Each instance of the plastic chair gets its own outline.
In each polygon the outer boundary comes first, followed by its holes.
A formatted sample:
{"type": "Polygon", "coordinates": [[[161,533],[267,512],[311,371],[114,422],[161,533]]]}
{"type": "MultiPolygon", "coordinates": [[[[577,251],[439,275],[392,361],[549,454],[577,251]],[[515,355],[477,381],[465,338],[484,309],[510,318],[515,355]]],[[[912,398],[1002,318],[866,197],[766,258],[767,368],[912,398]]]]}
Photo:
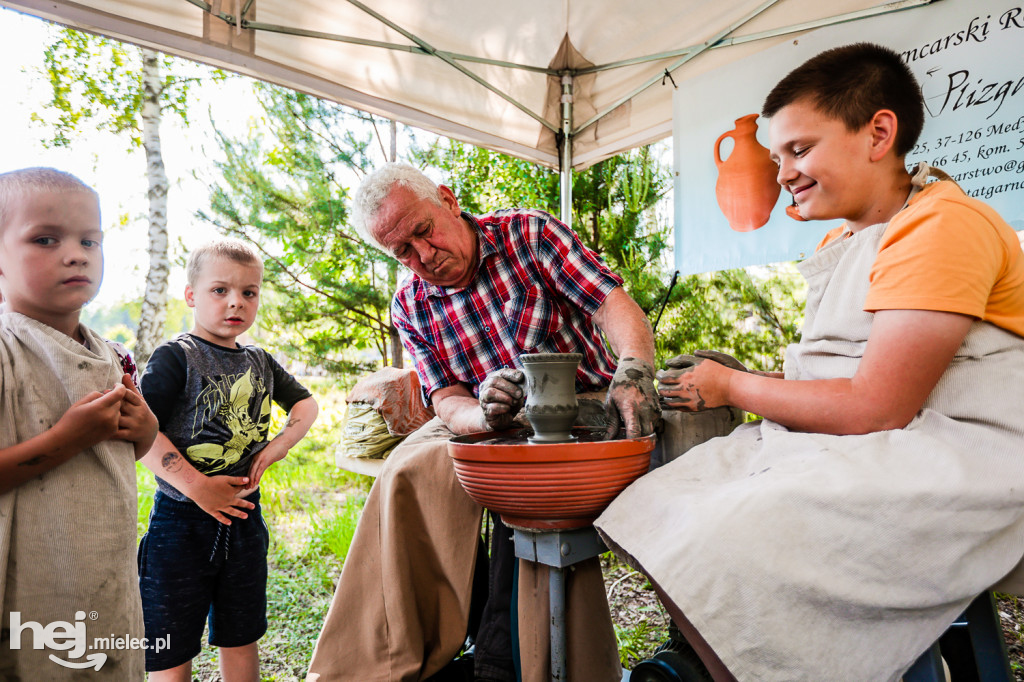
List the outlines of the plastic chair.
{"type": "Polygon", "coordinates": [[[1014,678],[1011,670],[994,597],[991,592],[985,592],[977,597],[940,638],[913,665],[903,676],[903,682],[946,682],[941,659],[948,665],[952,682],[1012,682],[1014,678]]]}

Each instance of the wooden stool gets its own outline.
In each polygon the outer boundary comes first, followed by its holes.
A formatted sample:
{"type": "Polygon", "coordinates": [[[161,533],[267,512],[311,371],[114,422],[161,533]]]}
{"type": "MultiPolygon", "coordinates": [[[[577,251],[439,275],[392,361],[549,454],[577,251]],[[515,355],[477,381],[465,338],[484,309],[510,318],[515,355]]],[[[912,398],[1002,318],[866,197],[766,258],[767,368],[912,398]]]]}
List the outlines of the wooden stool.
{"type": "Polygon", "coordinates": [[[535,531],[512,528],[516,557],[549,566],[550,651],[551,679],[555,681],[566,680],[565,576],[564,568],[608,551],[593,525],[582,528],[566,530],[539,530],[535,531]]]}

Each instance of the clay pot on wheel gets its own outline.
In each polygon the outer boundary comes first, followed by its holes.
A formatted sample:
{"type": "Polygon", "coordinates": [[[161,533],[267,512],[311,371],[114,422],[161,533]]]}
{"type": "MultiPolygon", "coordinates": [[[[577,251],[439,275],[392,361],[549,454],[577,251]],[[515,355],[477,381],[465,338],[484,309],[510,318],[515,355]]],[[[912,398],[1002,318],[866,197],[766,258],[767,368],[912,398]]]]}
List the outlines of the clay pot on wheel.
{"type": "Polygon", "coordinates": [[[756,140],[758,114],[751,114],[735,120],[735,129],[725,133],[716,140],[714,147],[714,156],[719,175],[716,185],[716,195],[719,206],[734,231],[744,232],[756,230],[767,223],[780,194],[781,188],[777,181],[778,167],[771,161],[768,150],[756,140]],[[733,150],[725,160],[721,159],[720,146],[725,137],[731,137],[734,142],[733,150]]]}
{"type": "Polygon", "coordinates": [[[560,443],[573,441],[572,428],[578,413],[578,406],[575,387],[575,377],[582,355],[577,353],[540,353],[519,356],[526,378],[526,400],[524,411],[534,430],[534,435],[529,439],[531,443],[560,443]]]}

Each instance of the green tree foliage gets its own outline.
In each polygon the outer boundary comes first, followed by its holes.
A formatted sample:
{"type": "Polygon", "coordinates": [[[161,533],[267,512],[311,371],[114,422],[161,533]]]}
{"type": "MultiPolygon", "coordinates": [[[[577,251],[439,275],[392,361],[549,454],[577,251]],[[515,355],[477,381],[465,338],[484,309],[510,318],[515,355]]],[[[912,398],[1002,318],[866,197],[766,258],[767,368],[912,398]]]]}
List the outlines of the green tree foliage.
{"type": "MultiPolygon", "coordinates": [[[[342,372],[363,371],[389,359],[389,301],[395,286],[395,263],[362,241],[348,224],[348,188],[342,178],[355,178],[369,167],[373,136],[365,117],[324,101],[270,86],[257,86],[267,125],[243,140],[219,139],[225,159],[217,165],[221,178],[212,184],[210,212],[200,215],[227,233],[255,242],[264,253],[270,285],[263,301],[263,322],[275,344],[293,356],[342,372]],[[353,358],[351,349],[377,351],[353,358]]],[[[660,161],[660,148],[642,148],[601,162],[574,176],[573,229],[624,278],[626,290],[655,322],[669,289],[668,242],[670,228],[656,211],[670,185],[670,174],[660,161]]],[[[712,348],[731,353],[758,369],[778,369],[781,347],[795,339],[801,305],[798,278],[787,268],[750,272],[738,270],[682,278],[670,295],[657,332],[659,360],[698,348],[712,348]]],[[[509,207],[535,207],[557,215],[559,203],[559,174],[531,163],[450,140],[439,140],[410,152],[414,164],[431,169],[455,192],[463,209],[476,214],[509,207]]]]}
{"type": "MultiPolygon", "coordinates": [[[[141,300],[132,300],[101,306],[94,302],[86,306],[82,312],[81,321],[105,338],[120,342],[134,352],[137,340],[134,330],[137,326],[141,312],[141,300]]],[[[184,299],[170,298],[167,303],[167,313],[161,338],[168,339],[192,328],[193,316],[184,299]]]]}
{"type": "Polygon", "coordinates": [[[557,216],[559,204],[559,177],[552,170],[523,160],[449,139],[440,139],[423,149],[413,150],[412,155],[418,165],[440,171],[442,182],[454,191],[462,209],[470,213],[479,214],[506,208],[531,208],[543,210],[557,216]]]}
{"type": "Polygon", "coordinates": [[[257,94],[263,108],[265,126],[245,139],[218,138],[225,159],[215,163],[221,178],[211,186],[210,211],[198,214],[223,232],[250,241],[263,252],[269,291],[264,297],[262,321],[276,343],[284,351],[309,363],[343,373],[363,371],[376,365],[375,359],[353,355],[349,350],[374,349],[388,364],[391,286],[388,280],[388,258],[365,243],[348,223],[348,179],[362,174],[367,165],[372,132],[360,137],[355,131],[366,129],[357,116],[340,106],[275,86],[257,84],[257,94]]]}
{"type": "MultiPolygon", "coordinates": [[[[41,111],[32,114],[32,120],[47,126],[53,134],[45,143],[52,146],[70,146],[74,140],[92,129],[128,136],[132,147],[143,148],[143,137],[141,113],[145,94],[141,48],[113,40],[65,28],[55,30],[54,37],[44,51],[45,76],[51,87],[51,98],[41,111]]],[[[202,78],[223,78],[223,74],[197,65],[186,66],[186,62],[164,55],[157,60],[162,82],[162,109],[179,117],[184,123],[188,123],[188,90],[202,78]]]]}
{"type": "MultiPolygon", "coordinates": [[[[803,304],[802,280],[791,266],[730,270],[680,278],[669,294],[672,272],[667,265],[669,226],[659,222],[655,210],[670,185],[669,171],[658,161],[657,147],[644,147],[600,162],[573,176],[573,228],[589,248],[595,249],[624,280],[624,287],[653,323],[661,316],[656,335],[659,362],[677,354],[707,347],[729,353],[754,368],[772,371],[781,369],[782,347],[797,340],[803,304]]],[[[556,172],[521,160],[449,140],[441,140],[415,155],[421,164],[439,169],[465,210],[476,213],[515,206],[538,208],[557,215],[559,204],[559,180],[556,172]]]]}
{"type": "Polygon", "coordinates": [[[127,138],[132,149],[143,149],[145,153],[149,227],[149,267],[137,333],[136,358],[141,368],[161,339],[166,315],[169,266],[167,223],[167,198],[169,184],[163,160],[160,127],[165,114],[175,115],[187,126],[189,91],[200,79],[221,80],[225,76],[221,72],[112,40],[63,28],[56,31],[44,51],[44,71],[51,88],[51,99],[32,118],[48,127],[51,134],[44,144],[69,147],[74,140],[93,130],[105,131],[127,138]]]}
{"type": "MultiPolygon", "coordinates": [[[[654,209],[669,185],[668,171],[659,165],[650,148],[645,147],[600,162],[580,173],[573,173],[573,227],[587,246],[598,252],[625,281],[625,288],[647,313],[652,309],[666,289],[661,263],[671,228],[657,221],[654,209]]],[[[471,213],[482,213],[501,208],[524,207],[544,210],[557,216],[559,211],[559,177],[555,171],[525,161],[451,140],[440,140],[424,150],[414,152],[414,156],[421,165],[439,169],[463,208],[471,213]]]]}
{"type": "Polygon", "coordinates": [[[656,347],[659,363],[678,353],[691,353],[697,349],[712,349],[729,353],[751,368],[767,371],[781,371],[784,347],[799,340],[806,291],[802,278],[790,262],[769,267],[726,270],[681,278],[673,289],[656,331],[656,347]]]}
{"type": "Polygon", "coordinates": [[[599,162],[581,173],[575,173],[573,180],[573,227],[588,246],[603,256],[610,267],[624,279],[624,287],[645,313],[651,314],[664,296],[668,283],[664,263],[671,227],[658,219],[655,210],[670,186],[670,173],[658,160],[650,147],[642,147],[599,162]]]}

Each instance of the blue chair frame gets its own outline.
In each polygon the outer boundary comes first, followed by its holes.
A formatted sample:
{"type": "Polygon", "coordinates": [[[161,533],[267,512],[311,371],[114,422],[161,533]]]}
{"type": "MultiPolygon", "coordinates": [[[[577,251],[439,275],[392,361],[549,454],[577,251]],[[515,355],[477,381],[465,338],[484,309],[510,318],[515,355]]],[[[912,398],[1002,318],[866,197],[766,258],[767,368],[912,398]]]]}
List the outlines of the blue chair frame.
{"type": "Polygon", "coordinates": [[[940,653],[949,665],[952,682],[1013,682],[1014,678],[1011,670],[995,600],[992,592],[985,592],[976,598],[938,641],[923,654],[903,676],[903,682],[946,682],[940,653]]]}

